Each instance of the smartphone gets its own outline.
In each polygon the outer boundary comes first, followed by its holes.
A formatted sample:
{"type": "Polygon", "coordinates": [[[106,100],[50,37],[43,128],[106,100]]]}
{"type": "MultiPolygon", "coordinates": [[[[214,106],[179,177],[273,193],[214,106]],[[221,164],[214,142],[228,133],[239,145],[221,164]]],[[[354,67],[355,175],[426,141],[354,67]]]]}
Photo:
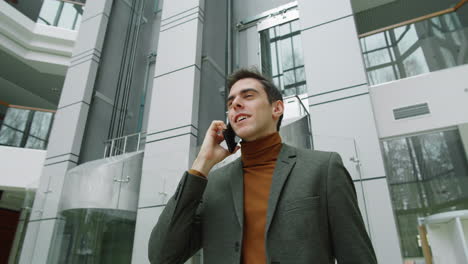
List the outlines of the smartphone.
{"type": "Polygon", "coordinates": [[[225,140],[228,147],[228,151],[231,153],[233,153],[237,144],[237,143],[235,140],[236,135],[231,125],[229,123],[226,130],[223,130],[223,135],[225,140]]]}

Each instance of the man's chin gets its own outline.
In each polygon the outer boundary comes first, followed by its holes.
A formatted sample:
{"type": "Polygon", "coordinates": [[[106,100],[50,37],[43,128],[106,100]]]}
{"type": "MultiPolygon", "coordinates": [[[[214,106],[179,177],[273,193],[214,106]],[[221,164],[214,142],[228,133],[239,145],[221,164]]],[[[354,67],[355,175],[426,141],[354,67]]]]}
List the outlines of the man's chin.
{"type": "Polygon", "coordinates": [[[240,127],[242,128],[234,128],[234,133],[235,131],[236,136],[244,140],[244,139],[247,135],[245,134],[247,134],[245,130],[243,129],[245,128],[240,127]]]}
{"type": "Polygon", "coordinates": [[[246,131],[242,129],[239,129],[237,133],[236,131],[236,135],[244,141],[251,141],[252,139],[255,135],[255,134],[249,131],[246,131]]]}

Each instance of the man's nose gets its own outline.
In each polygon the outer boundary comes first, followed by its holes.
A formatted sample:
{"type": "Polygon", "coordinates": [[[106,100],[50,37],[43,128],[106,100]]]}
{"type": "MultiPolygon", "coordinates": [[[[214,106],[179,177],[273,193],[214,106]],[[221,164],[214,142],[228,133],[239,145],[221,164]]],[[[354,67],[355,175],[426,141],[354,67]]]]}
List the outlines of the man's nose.
{"type": "Polygon", "coordinates": [[[240,98],[236,97],[232,102],[232,107],[235,109],[241,108],[243,107],[242,100],[240,98]]]}

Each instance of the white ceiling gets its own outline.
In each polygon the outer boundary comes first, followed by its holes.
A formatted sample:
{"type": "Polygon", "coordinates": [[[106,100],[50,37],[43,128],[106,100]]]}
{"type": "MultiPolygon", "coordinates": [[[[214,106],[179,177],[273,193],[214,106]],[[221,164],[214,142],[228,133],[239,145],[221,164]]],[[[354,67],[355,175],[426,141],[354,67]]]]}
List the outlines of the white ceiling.
{"type": "Polygon", "coordinates": [[[50,109],[55,109],[60,97],[60,92],[63,86],[64,76],[54,75],[39,72],[34,68],[28,65],[13,55],[9,54],[0,48],[0,78],[0,100],[11,104],[50,109]]]}
{"type": "Polygon", "coordinates": [[[397,1],[398,0],[352,0],[352,5],[354,12],[355,13],[356,13],[373,8],[386,4],[397,1]]]}

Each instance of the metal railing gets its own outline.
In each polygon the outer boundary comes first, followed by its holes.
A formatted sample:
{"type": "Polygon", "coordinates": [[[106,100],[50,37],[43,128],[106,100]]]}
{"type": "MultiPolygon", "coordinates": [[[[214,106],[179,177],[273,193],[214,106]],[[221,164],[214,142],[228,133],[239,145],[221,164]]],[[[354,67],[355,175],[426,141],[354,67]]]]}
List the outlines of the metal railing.
{"type": "Polygon", "coordinates": [[[135,133],[120,137],[108,140],[104,142],[105,146],[104,151],[104,158],[120,155],[131,152],[135,152],[144,149],[144,145],[146,141],[146,132],[138,132],[140,133],[135,133]]]}

